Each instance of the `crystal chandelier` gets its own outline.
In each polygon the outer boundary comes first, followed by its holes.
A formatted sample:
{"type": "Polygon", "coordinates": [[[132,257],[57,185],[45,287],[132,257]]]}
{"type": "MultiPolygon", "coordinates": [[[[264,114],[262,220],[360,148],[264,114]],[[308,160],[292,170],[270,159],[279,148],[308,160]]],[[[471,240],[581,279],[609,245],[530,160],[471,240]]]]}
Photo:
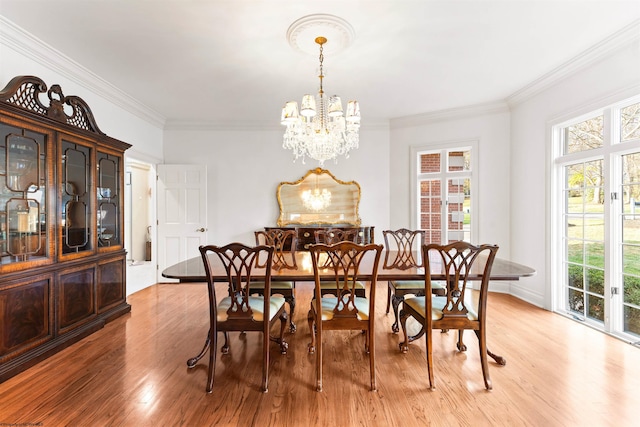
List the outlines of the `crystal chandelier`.
{"type": "Polygon", "coordinates": [[[288,101],[282,110],[281,123],[286,126],[282,145],[286,149],[291,149],[295,160],[301,157],[304,165],[306,156],[317,160],[322,168],[325,160],[334,159],[337,163],[337,157],[343,155],[348,158],[350,150],[358,148],[359,140],[360,116],[359,105],[357,101],[349,101],[347,107],[346,114],[344,114],[341,99],[336,95],[325,98],[323,88],[323,46],[328,40],[324,37],[318,37],[314,40],[320,47],[319,63],[320,61],[319,74],[320,85],[317,98],[308,94],[304,95],[299,109],[296,101],[288,101]]]}
{"type": "Polygon", "coordinates": [[[316,187],[313,191],[309,189],[304,191],[301,196],[302,201],[305,208],[311,211],[316,212],[320,212],[326,209],[331,203],[331,192],[326,189],[321,190],[316,187]]]}

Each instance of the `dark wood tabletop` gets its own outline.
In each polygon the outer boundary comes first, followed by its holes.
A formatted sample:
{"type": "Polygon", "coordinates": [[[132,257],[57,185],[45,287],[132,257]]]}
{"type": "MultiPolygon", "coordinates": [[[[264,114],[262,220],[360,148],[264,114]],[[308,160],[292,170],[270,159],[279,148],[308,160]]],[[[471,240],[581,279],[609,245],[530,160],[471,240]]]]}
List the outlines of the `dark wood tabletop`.
{"type": "MultiPolygon", "coordinates": [[[[201,257],[196,257],[178,263],[167,268],[161,273],[164,278],[177,279],[181,282],[201,282],[206,281],[205,271],[201,257]]],[[[395,253],[383,251],[378,271],[378,281],[399,280],[424,280],[424,268],[412,268],[404,270],[386,267],[395,260],[395,253]]],[[[535,275],[536,271],[530,267],[503,259],[496,258],[491,272],[491,280],[502,281],[516,281],[523,277],[529,277],[535,275]]],[[[272,272],[272,280],[307,281],[313,281],[314,279],[310,253],[305,251],[295,252],[298,268],[294,270],[286,269],[272,272]]],[[[221,270],[218,272],[214,270],[214,281],[225,281],[225,273],[221,270]]],[[[442,272],[432,271],[432,280],[444,280],[445,276],[442,272]]],[[[263,269],[254,269],[252,275],[258,280],[264,277],[263,269]]]]}

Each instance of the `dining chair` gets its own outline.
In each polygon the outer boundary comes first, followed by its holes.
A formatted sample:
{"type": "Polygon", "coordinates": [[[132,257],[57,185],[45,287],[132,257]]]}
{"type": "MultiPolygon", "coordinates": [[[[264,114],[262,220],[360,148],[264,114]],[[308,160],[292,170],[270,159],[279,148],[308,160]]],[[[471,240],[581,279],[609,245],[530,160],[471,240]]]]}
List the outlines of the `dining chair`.
{"type": "MultiPolygon", "coordinates": [[[[343,241],[348,241],[357,243],[357,229],[326,228],[326,229],[318,230],[314,231],[314,235],[316,244],[322,244],[331,245],[343,241]]],[[[323,295],[329,294],[333,294],[336,288],[334,283],[323,281],[321,288],[323,295]]],[[[355,282],[357,296],[365,296],[365,287],[363,283],[359,281],[355,282]]]]}
{"type": "Polygon", "coordinates": [[[263,332],[262,345],[262,391],[268,392],[269,346],[271,341],[278,343],[282,354],[286,354],[288,345],[284,339],[287,317],[285,310],[285,301],[283,297],[271,296],[270,292],[271,280],[271,269],[273,261],[274,247],[263,245],[252,247],[237,242],[222,246],[207,245],[199,247],[207,278],[210,318],[209,341],[209,360],[207,386],[207,392],[212,392],[214,381],[218,331],[224,334],[225,342],[221,349],[222,354],[229,354],[229,332],[234,331],[244,332],[249,331],[263,332]],[[252,270],[255,266],[258,255],[265,258],[264,296],[252,296],[251,284],[252,270]],[[224,270],[224,278],[228,285],[228,295],[218,301],[214,284],[214,266],[217,262],[224,270]],[[271,337],[270,330],[279,319],[280,331],[279,337],[271,337]]]}
{"type": "MultiPolygon", "coordinates": [[[[274,247],[272,271],[278,271],[285,269],[297,269],[296,257],[295,256],[297,241],[297,234],[295,230],[273,229],[262,231],[254,231],[256,245],[266,245],[274,247]]],[[[271,280],[271,295],[282,295],[289,306],[289,329],[291,333],[295,332],[297,328],[294,322],[295,301],[295,282],[287,280],[271,280]]],[[[254,281],[251,285],[252,292],[260,295],[264,295],[264,281],[254,281]]],[[[261,268],[265,267],[264,263],[258,256],[257,260],[257,267],[261,268]]]]}
{"type": "Polygon", "coordinates": [[[430,389],[434,389],[432,334],[433,329],[458,329],[458,351],[467,351],[463,341],[463,332],[467,329],[473,330],[478,338],[480,357],[485,386],[488,390],[492,389],[487,360],[487,354],[492,355],[487,349],[486,340],[486,320],[488,288],[491,270],[499,246],[485,244],[476,246],[462,240],[445,245],[430,244],[422,246],[422,254],[425,266],[424,296],[405,299],[400,315],[400,320],[404,335],[404,341],[399,344],[402,353],[408,352],[408,343],[417,339],[426,333],[426,355],[430,389]],[[446,296],[432,295],[432,285],[431,273],[444,273],[446,278],[446,296]],[[408,337],[406,324],[409,317],[413,317],[422,327],[417,335],[408,337]],[[472,287],[472,281],[480,281],[479,292],[475,292],[472,287]]]}
{"type": "MultiPolygon", "coordinates": [[[[370,244],[362,246],[352,242],[344,241],[332,245],[318,244],[309,246],[314,274],[314,294],[308,316],[309,328],[311,332],[311,341],[308,348],[310,353],[316,353],[316,391],[323,391],[323,333],[327,330],[358,330],[365,337],[364,350],[369,354],[370,388],[373,392],[377,390],[375,371],[375,295],[378,266],[383,245],[370,244]],[[327,296],[320,287],[327,281],[334,285],[333,296],[327,296]],[[366,296],[357,296],[355,283],[367,283],[366,296]]],[[[352,370],[353,366],[344,366],[339,369],[352,370]]]]}
{"type": "MultiPolygon", "coordinates": [[[[396,269],[405,270],[413,268],[419,268],[423,266],[421,255],[421,245],[425,244],[426,231],[422,230],[410,230],[405,228],[401,228],[396,230],[383,230],[383,234],[385,247],[385,257],[383,268],[388,269],[396,269]]],[[[392,329],[393,333],[399,333],[399,306],[404,300],[405,295],[424,295],[424,280],[390,280],[388,283],[387,295],[386,314],[388,314],[391,305],[394,313],[394,321],[392,325],[392,329]]],[[[444,282],[432,282],[432,290],[436,293],[444,295],[445,291],[445,286],[444,282]]]]}

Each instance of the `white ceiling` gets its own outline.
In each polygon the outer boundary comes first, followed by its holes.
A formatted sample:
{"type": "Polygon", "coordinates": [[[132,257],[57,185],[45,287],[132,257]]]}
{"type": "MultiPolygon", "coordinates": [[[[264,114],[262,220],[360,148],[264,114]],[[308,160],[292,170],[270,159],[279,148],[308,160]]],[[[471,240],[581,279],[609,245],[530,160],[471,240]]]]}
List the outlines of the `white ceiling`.
{"type": "Polygon", "coordinates": [[[356,36],[350,47],[337,54],[325,54],[325,90],[344,99],[359,99],[364,127],[367,121],[377,122],[400,117],[496,101],[504,99],[640,18],[640,1],[594,0],[485,0],[465,1],[453,0],[309,1],[281,0],[259,1],[237,0],[218,1],[174,0],[0,0],[0,14],[159,114],[169,122],[237,123],[246,122],[277,124],[283,103],[317,91],[318,55],[305,55],[290,47],[285,35],[289,26],[299,18],[316,13],[336,15],[352,24],[356,36]]]}

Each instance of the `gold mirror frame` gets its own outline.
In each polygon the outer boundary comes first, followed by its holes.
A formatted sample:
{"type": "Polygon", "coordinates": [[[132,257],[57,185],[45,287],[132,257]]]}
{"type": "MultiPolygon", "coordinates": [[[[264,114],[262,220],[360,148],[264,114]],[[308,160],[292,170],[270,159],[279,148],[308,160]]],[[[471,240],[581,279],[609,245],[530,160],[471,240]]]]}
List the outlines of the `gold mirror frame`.
{"type": "Polygon", "coordinates": [[[291,225],[349,225],[358,226],[362,223],[359,214],[359,206],[361,194],[360,185],[354,181],[345,182],[338,179],[327,170],[317,168],[308,171],[302,178],[294,182],[281,182],[277,189],[277,197],[280,213],[277,225],[281,227],[291,225]],[[314,210],[307,207],[303,204],[302,195],[305,191],[315,192],[316,188],[320,192],[327,190],[331,195],[330,204],[323,208],[314,210]]]}

